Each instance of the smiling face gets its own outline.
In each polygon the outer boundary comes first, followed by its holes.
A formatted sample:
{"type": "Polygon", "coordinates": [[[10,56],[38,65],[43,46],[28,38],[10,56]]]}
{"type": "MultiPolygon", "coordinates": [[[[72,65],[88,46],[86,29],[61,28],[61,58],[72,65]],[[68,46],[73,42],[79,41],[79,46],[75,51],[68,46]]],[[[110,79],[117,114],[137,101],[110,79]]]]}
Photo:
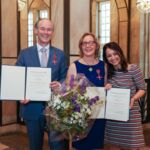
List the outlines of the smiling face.
{"type": "Polygon", "coordinates": [[[51,21],[47,19],[44,19],[39,21],[37,26],[34,31],[35,31],[35,34],[38,38],[38,42],[41,46],[45,46],[48,45],[52,37],[53,32],[54,28],[53,30],[53,25],[51,21]]]}
{"type": "Polygon", "coordinates": [[[95,57],[96,48],[96,44],[93,37],[90,35],[88,35],[84,37],[82,41],[82,51],[84,56],[89,57],[95,57]]]}
{"type": "Polygon", "coordinates": [[[107,48],[106,51],[106,57],[108,62],[113,65],[115,69],[120,69],[121,65],[121,59],[119,55],[116,51],[109,48],[107,48]]]}
{"type": "Polygon", "coordinates": [[[128,68],[128,63],[124,55],[123,51],[119,45],[117,44],[119,43],[113,42],[108,42],[110,43],[106,43],[103,47],[103,59],[104,61],[107,65],[108,74],[108,78],[110,78],[115,74],[115,70],[118,71],[120,71],[127,72],[128,68]]]}

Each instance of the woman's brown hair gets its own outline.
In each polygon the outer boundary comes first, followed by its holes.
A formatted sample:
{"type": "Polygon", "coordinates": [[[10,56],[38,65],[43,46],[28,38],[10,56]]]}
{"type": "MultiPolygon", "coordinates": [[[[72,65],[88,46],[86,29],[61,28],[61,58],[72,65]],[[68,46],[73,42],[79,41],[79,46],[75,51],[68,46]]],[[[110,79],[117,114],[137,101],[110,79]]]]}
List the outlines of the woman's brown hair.
{"type": "Polygon", "coordinates": [[[112,64],[109,63],[107,58],[106,55],[106,51],[108,48],[116,52],[119,56],[121,61],[120,63],[121,67],[120,71],[127,72],[127,70],[128,64],[126,59],[123,53],[123,51],[119,45],[115,42],[108,42],[110,43],[106,43],[103,48],[103,59],[106,64],[107,64],[108,68],[108,78],[111,78],[115,73],[115,69],[112,64]]]}

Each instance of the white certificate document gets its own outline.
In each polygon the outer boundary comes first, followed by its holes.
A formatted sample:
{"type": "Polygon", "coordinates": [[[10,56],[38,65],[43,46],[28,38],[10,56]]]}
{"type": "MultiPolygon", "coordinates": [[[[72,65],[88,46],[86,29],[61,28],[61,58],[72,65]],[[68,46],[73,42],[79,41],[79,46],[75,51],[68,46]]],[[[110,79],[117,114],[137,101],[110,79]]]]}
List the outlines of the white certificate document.
{"type": "Polygon", "coordinates": [[[0,99],[7,100],[20,100],[24,99],[25,82],[25,67],[12,66],[2,65],[1,68],[1,87],[0,91],[1,91],[0,95],[0,99]]]}
{"type": "Polygon", "coordinates": [[[46,101],[50,100],[50,97],[51,91],[49,87],[49,85],[51,81],[51,69],[49,68],[45,68],[29,67],[31,68],[27,68],[27,72],[26,89],[26,98],[29,99],[33,100],[46,101]]]}
{"type": "Polygon", "coordinates": [[[129,119],[129,111],[130,95],[130,89],[125,89],[115,88],[111,88],[111,89],[107,91],[106,109],[106,111],[105,118],[107,119],[123,121],[128,121],[129,119]]]}
{"type": "Polygon", "coordinates": [[[96,97],[94,96],[98,96],[100,97],[100,101],[94,106],[93,106],[92,110],[92,114],[90,118],[103,118],[113,120],[123,121],[127,121],[129,118],[129,112],[130,94],[130,89],[110,88],[112,89],[108,90],[107,91],[107,97],[106,95],[106,91],[104,87],[88,87],[87,90],[87,95],[91,98],[96,97]]]}
{"type": "Polygon", "coordinates": [[[12,66],[2,65],[1,76],[1,84],[0,95],[0,99],[5,100],[18,100],[29,99],[32,101],[47,101],[50,99],[51,91],[49,87],[49,85],[51,81],[51,68],[30,67],[27,68],[18,66],[12,66]]]}

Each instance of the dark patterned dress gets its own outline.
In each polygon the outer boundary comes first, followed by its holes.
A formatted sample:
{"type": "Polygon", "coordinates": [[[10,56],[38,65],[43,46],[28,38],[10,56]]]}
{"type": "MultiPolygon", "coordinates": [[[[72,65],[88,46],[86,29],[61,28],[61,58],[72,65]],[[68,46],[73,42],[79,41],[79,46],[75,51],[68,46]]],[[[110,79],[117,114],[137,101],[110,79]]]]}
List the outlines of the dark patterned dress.
{"type": "MultiPolygon", "coordinates": [[[[86,138],[83,139],[79,141],[73,143],[73,146],[78,150],[92,150],[98,148],[103,148],[104,142],[104,136],[105,124],[105,120],[103,119],[96,119],[92,128],[86,138]]],[[[103,61],[99,61],[99,63],[95,65],[90,66],[82,64],[78,61],[73,62],[75,63],[77,71],[77,73],[81,73],[85,74],[85,75],[95,86],[102,87],[104,86],[104,74],[105,76],[104,69],[104,65],[103,61]],[[89,70],[92,68],[92,71],[89,70]]]]}
{"type": "MultiPolygon", "coordinates": [[[[133,108],[129,110],[129,121],[125,122],[115,121],[107,120],[106,127],[105,139],[105,143],[114,144],[123,147],[132,148],[136,148],[144,146],[144,139],[142,126],[141,121],[140,107],[139,106],[138,101],[135,101],[133,108]]],[[[129,71],[125,73],[123,72],[116,71],[114,77],[113,75],[112,79],[108,80],[108,84],[109,83],[113,85],[113,88],[120,88],[131,89],[131,97],[135,95],[136,91],[142,89],[140,90],[145,90],[145,85],[143,77],[141,71],[137,65],[133,64],[132,64],[129,71]]]]}

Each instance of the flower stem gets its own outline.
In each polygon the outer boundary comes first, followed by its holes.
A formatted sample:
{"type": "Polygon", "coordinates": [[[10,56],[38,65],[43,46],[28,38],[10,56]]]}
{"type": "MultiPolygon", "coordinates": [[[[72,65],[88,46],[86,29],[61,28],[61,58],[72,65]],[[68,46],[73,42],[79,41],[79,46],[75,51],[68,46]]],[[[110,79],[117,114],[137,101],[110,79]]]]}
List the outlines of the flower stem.
{"type": "Polygon", "coordinates": [[[69,140],[69,150],[74,150],[74,148],[72,146],[72,136],[70,132],[68,130],[69,140]]]}

